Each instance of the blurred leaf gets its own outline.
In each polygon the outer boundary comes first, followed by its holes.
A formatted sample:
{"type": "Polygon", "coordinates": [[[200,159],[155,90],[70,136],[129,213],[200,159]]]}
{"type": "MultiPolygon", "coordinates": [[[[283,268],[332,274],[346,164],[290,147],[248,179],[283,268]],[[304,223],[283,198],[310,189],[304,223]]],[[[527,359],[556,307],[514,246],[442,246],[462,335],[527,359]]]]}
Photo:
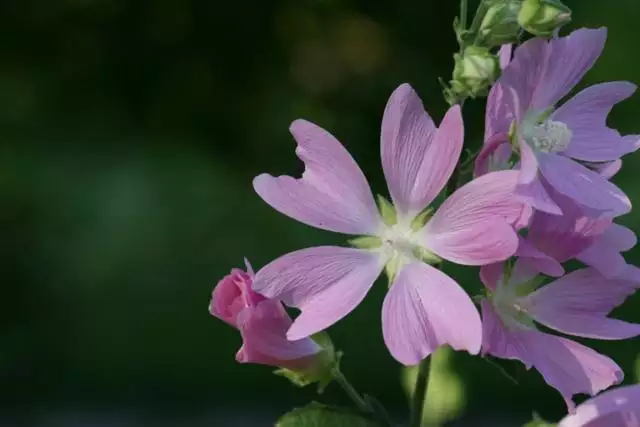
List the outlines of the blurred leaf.
{"type": "MultiPolygon", "coordinates": [[[[431,355],[431,370],[423,414],[423,426],[439,426],[448,421],[455,419],[462,411],[466,403],[465,389],[462,379],[452,368],[452,362],[453,350],[444,346],[431,355]]],[[[403,377],[403,385],[410,397],[413,393],[418,366],[404,368],[403,377]]]]}
{"type": "Polygon", "coordinates": [[[533,416],[533,420],[524,425],[523,427],[554,427],[557,425],[543,420],[540,416],[534,413],[533,416]]]}
{"type": "Polygon", "coordinates": [[[331,407],[315,402],[314,402],[302,408],[297,408],[280,418],[275,425],[275,427],[376,427],[380,425],[355,414],[345,409],[331,407]]]}

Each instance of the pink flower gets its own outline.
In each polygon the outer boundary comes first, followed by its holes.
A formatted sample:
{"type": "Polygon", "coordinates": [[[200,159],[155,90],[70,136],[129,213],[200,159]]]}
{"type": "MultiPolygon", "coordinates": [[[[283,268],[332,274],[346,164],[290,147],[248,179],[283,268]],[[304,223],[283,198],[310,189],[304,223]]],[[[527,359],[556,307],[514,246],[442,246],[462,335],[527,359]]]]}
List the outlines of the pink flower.
{"type": "Polygon", "coordinates": [[[587,393],[593,395],[623,380],[623,373],[619,366],[610,359],[579,343],[539,331],[535,322],[565,334],[596,339],[613,340],[626,339],[640,335],[640,326],[607,317],[612,310],[638,289],[637,268],[628,265],[629,277],[635,276],[633,281],[629,278],[611,280],[605,278],[590,268],[575,271],[538,289],[535,287],[540,283],[537,271],[519,259],[511,271],[505,271],[503,263],[486,266],[481,269],[481,279],[489,291],[488,298],[482,301],[483,327],[483,353],[501,358],[520,360],[528,369],[534,367],[541,373],[547,383],[558,390],[564,398],[570,410],[575,408],[571,399],[574,394],[587,393]]]}
{"type": "MultiPolygon", "coordinates": [[[[611,216],[596,216],[597,212],[592,212],[578,205],[571,199],[556,192],[553,188],[548,188],[548,192],[563,211],[563,216],[553,215],[540,211],[534,213],[529,226],[528,235],[524,245],[529,245],[544,256],[536,255],[527,259],[541,271],[548,275],[555,276],[561,276],[564,270],[558,265],[575,258],[587,265],[595,268],[599,273],[607,278],[613,278],[625,272],[627,264],[621,253],[632,249],[637,243],[636,235],[629,228],[613,223],[611,216]]],[[[519,250],[520,257],[529,257],[529,254],[523,253],[519,250]]]]}
{"type": "Polygon", "coordinates": [[[384,219],[380,215],[365,177],[345,148],[328,132],[309,122],[298,120],[292,124],[291,131],[298,144],[296,152],[307,166],[300,180],[286,176],[274,177],[264,174],[254,178],[254,189],[267,203],[280,212],[311,226],[340,233],[368,236],[359,248],[326,246],[304,249],[282,256],[257,272],[254,290],[268,297],[281,299],[287,305],[299,308],[302,312],[287,333],[288,339],[299,339],[329,327],[352,311],[364,298],[386,265],[392,284],[383,304],[382,317],[384,339],[393,356],[400,362],[408,365],[417,363],[444,343],[477,354],[481,344],[481,324],[478,312],[468,295],[453,279],[424,261],[437,262],[441,258],[464,265],[481,265],[506,259],[516,251],[518,241],[516,233],[508,223],[520,216],[523,206],[512,197],[518,172],[508,171],[485,175],[459,189],[430,217],[424,210],[443,189],[458,161],[463,143],[463,124],[460,109],[457,105],[448,110],[438,129],[427,113],[417,95],[409,85],[403,84],[393,93],[384,112],[381,136],[382,165],[395,209],[392,215],[387,212],[384,219]]]}
{"type": "Polygon", "coordinates": [[[637,87],[629,82],[612,82],[594,85],[584,90],[556,109],[555,105],[576,85],[601,54],[606,38],[606,28],[577,30],[565,37],[556,38],[549,41],[539,38],[531,39],[515,50],[514,58],[490,92],[487,106],[485,139],[494,141],[476,165],[476,172],[481,175],[487,168],[487,161],[495,158],[504,165],[504,153],[509,142],[508,135],[515,125],[514,143],[520,154],[520,173],[517,194],[535,208],[553,214],[560,214],[561,210],[546,190],[543,183],[547,183],[558,192],[573,199],[580,205],[615,215],[630,212],[631,204],[625,194],[606,179],[622,155],[636,151],[640,137],[636,135],[624,136],[606,126],[606,117],[614,105],[632,95],[637,87]],[[607,162],[607,169],[601,174],[584,165],[607,162]]]}
{"type": "Polygon", "coordinates": [[[310,338],[293,341],[286,340],[286,332],[292,322],[281,303],[274,300],[269,300],[251,290],[254,273],[247,261],[247,272],[235,269],[218,283],[213,292],[209,309],[211,314],[238,329],[243,337],[243,344],[236,356],[236,360],[241,363],[251,363],[268,365],[297,370],[312,368],[315,363],[315,357],[322,349],[310,338]]]}
{"type": "Polygon", "coordinates": [[[640,385],[627,386],[608,391],[585,402],[577,407],[574,413],[567,416],[559,423],[558,427],[640,427],[640,385]]]}

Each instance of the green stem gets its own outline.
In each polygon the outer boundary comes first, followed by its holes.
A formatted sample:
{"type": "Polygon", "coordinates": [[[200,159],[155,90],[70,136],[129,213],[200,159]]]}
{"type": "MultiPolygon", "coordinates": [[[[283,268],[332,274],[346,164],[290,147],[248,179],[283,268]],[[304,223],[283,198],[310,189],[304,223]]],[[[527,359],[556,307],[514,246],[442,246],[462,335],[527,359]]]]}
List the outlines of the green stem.
{"type": "Polygon", "coordinates": [[[422,416],[427,393],[429,380],[431,363],[430,362],[430,356],[420,362],[416,379],[412,402],[410,422],[409,427],[420,427],[422,424],[422,416]]]}
{"type": "Polygon", "coordinates": [[[351,384],[342,373],[339,369],[335,369],[333,373],[333,377],[336,382],[341,386],[347,395],[351,398],[358,408],[358,409],[364,413],[369,414],[373,411],[372,410],[364,399],[351,384]]]}
{"type": "Polygon", "coordinates": [[[461,28],[466,30],[467,26],[468,5],[468,0],[460,0],[460,24],[461,28]]]}

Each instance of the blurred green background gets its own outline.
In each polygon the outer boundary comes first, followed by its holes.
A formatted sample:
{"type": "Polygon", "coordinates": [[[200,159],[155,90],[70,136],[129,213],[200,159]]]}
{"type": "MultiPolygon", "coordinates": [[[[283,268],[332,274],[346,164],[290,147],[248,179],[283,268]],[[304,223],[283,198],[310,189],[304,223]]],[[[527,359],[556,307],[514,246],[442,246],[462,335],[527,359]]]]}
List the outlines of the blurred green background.
{"type": "MultiPolygon", "coordinates": [[[[377,193],[387,194],[379,161],[379,124],[385,102],[396,85],[409,81],[418,91],[431,114],[439,121],[446,109],[436,77],[449,77],[456,45],[451,26],[458,4],[451,0],[295,0],[234,2],[171,0],[4,0],[0,5],[0,235],[3,296],[0,317],[0,426],[136,426],[140,425],[213,426],[267,426],[280,413],[315,398],[314,389],[295,390],[265,367],[235,364],[234,355],[241,342],[236,332],[207,314],[210,293],[217,280],[248,257],[256,268],[288,251],[317,244],[343,243],[342,237],[306,227],[272,210],[253,193],[250,180],[260,172],[297,175],[302,171],[287,125],[301,116],[329,129],[350,149],[377,193]]],[[[523,421],[534,411],[554,420],[565,410],[562,400],[534,371],[522,376],[516,386],[482,359],[455,353],[450,366],[460,377],[455,391],[464,398],[463,426],[500,416],[523,421]]],[[[373,394],[399,414],[406,410],[400,382],[401,370],[384,348],[380,327],[380,309],[386,286],[378,284],[362,306],[329,331],[337,345],[346,352],[342,368],[358,388],[373,394]]],[[[638,52],[640,3],[635,0],[566,0],[574,12],[574,26],[607,26],[611,30],[604,55],[582,84],[611,80],[640,81],[638,52]]],[[[640,95],[615,108],[610,121],[624,133],[639,133],[640,95]]],[[[631,382],[639,341],[593,344],[624,366],[631,382]]],[[[639,155],[629,157],[615,181],[640,204],[639,155]]],[[[482,132],[483,103],[471,102],[465,108],[468,142],[477,143],[482,132]]],[[[640,298],[636,297],[616,313],[628,320],[640,321],[640,298]]],[[[455,272],[472,293],[480,288],[472,270],[455,272]]],[[[348,403],[334,385],[320,399],[332,403],[348,403]]],[[[622,218],[622,222],[640,231],[640,212],[622,218]]],[[[629,261],[640,261],[639,247],[628,254],[629,261]]],[[[435,391],[445,397],[452,393],[445,388],[435,391]]]]}

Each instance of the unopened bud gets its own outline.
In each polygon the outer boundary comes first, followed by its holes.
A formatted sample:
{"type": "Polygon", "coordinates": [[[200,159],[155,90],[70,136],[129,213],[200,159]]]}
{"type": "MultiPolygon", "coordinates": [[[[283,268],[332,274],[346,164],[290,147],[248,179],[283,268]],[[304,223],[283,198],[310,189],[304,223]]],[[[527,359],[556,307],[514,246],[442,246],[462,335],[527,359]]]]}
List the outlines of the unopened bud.
{"type": "Polygon", "coordinates": [[[497,57],[489,52],[487,48],[475,46],[470,46],[465,49],[463,53],[454,55],[455,62],[455,66],[451,83],[451,91],[457,94],[463,94],[467,96],[474,97],[486,94],[489,87],[497,78],[499,71],[499,62],[497,57]]]}
{"type": "Polygon", "coordinates": [[[482,38],[482,44],[488,47],[494,47],[504,44],[517,42],[519,38],[520,26],[518,22],[518,15],[522,5],[522,0],[498,0],[490,4],[479,28],[479,33],[482,38]]]}
{"type": "Polygon", "coordinates": [[[558,0],[524,0],[517,19],[520,26],[533,35],[547,37],[552,35],[555,30],[570,22],[571,18],[571,10],[558,0]]]}

